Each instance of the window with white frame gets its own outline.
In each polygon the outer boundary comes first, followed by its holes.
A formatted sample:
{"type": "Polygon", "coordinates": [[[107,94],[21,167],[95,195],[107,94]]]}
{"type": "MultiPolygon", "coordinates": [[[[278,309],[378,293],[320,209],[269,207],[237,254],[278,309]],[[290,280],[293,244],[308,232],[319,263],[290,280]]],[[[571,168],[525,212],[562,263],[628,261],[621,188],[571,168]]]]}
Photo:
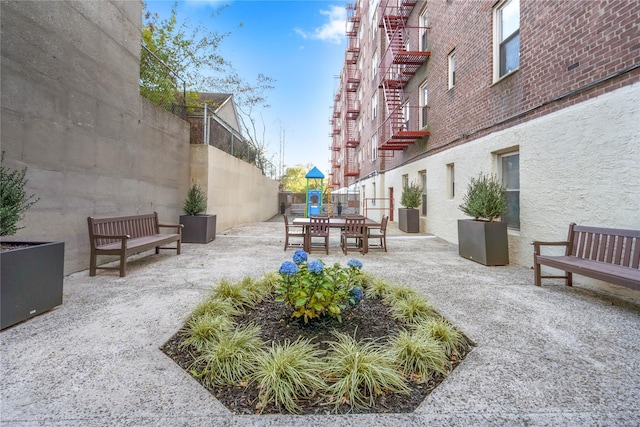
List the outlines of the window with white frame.
{"type": "Polygon", "coordinates": [[[402,122],[404,127],[403,130],[409,130],[410,118],[410,105],[408,101],[403,104],[402,110],[403,118],[402,122]]]}
{"type": "Polygon", "coordinates": [[[428,50],[427,45],[427,40],[428,18],[428,14],[426,8],[420,16],[420,48],[423,52],[428,50]]]}
{"type": "Polygon", "coordinates": [[[403,189],[409,186],[409,181],[408,174],[404,174],[403,176],[402,174],[402,187],[403,189]]]}
{"type": "Polygon", "coordinates": [[[377,117],[378,97],[378,95],[376,91],[372,96],[371,101],[371,117],[374,121],[377,117]]]}
{"type": "Polygon", "coordinates": [[[375,133],[374,133],[371,139],[371,159],[372,161],[376,161],[378,157],[378,136],[377,132],[375,133]]]}
{"type": "Polygon", "coordinates": [[[373,54],[371,62],[371,77],[372,81],[374,81],[377,75],[378,67],[378,53],[377,51],[373,54]]]}
{"type": "Polygon", "coordinates": [[[452,200],[455,196],[455,170],[454,163],[446,164],[447,168],[447,198],[452,200]]]}
{"type": "Polygon", "coordinates": [[[502,219],[503,222],[507,222],[508,228],[520,229],[520,195],[519,172],[519,152],[511,152],[499,155],[499,164],[502,183],[506,189],[507,195],[507,211],[505,215],[502,219]]]}
{"type": "Polygon", "coordinates": [[[455,50],[454,50],[449,53],[448,58],[448,89],[452,89],[453,88],[455,84],[456,70],[456,55],[455,50]]]}
{"type": "Polygon", "coordinates": [[[427,215],[427,175],[426,171],[421,171],[420,174],[422,190],[422,194],[421,213],[422,217],[427,215]]]}
{"type": "Polygon", "coordinates": [[[428,92],[427,85],[425,82],[420,88],[420,123],[422,128],[427,127],[428,123],[428,92]]]}
{"type": "Polygon", "coordinates": [[[519,33],[520,17],[520,0],[506,0],[499,3],[494,9],[494,81],[495,81],[517,69],[519,67],[520,55],[520,37],[519,33]]]}

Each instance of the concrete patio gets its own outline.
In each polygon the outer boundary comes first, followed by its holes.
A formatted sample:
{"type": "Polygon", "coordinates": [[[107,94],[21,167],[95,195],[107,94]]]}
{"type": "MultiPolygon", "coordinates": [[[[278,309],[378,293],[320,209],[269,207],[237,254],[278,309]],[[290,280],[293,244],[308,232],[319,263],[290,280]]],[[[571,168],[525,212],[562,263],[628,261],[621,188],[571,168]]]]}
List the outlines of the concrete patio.
{"type": "Polygon", "coordinates": [[[294,250],[283,252],[284,232],[281,216],[267,222],[246,224],[218,233],[216,240],[206,245],[184,244],[180,257],[167,253],[134,257],[129,263],[127,278],[119,278],[117,272],[100,270],[96,277],[88,277],[88,270],[65,277],[63,306],[1,332],[1,426],[352,426],[458,426],[605,425],[628,426],[640,424],[640,292],[611,286],[594,289],[581,285],[578,275],[572,289],[557,282],[534,287],[532,270],[522,266],[486,267],[459,257],[456,246],[432,236],[403,234],[390,224],[387,252],[373,251],[365,256],[341,254],[337,232],[332,238],[331,255],[314,252],[310,258],[345,264],[348,258],[359,257],[365,269],[389,281],[418,289],[440,312],[478,344],[459,367],[411,414],[299,416],[235,416],[158,349],[178,330],[201,297],[221,278],[238,279],[277,270],[282,262],[289,259],[294,250]]]}

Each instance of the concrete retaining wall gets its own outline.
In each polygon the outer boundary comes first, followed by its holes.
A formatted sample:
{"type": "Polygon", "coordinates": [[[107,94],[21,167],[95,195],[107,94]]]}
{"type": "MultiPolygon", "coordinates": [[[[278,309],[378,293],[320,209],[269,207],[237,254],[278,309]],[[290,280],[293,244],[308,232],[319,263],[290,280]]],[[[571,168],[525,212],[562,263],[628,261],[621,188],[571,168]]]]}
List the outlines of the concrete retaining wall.
{"type": "MultiPolygon", "coordinates": [[[[18,1],[1,3],[2,38],[1,109],[2,142],[6,166],[17,169],[27,166],[27,191],[41,198],[27,213],[21,224],[25,227],[8,241],[65,241],[65,274],[87,269],[89,264],[88,216],[121,215],[157,211],[162,222],[177,223],[191,178],[189,132],[188,123],[140,98],[138,85],[142,2],[137,1],[63,2],[18,1]]],[[[218,230],[245,221],[259,221],[277,212],[277,185],[261,176],[256,168],[234,158],[211,154],[208,175],[213,182],[209,190],[210,210],[218,214],[218,230]]]]}
{"type": "Polygon", "coordinates": [[[191,145],[191,182],[199,184],[207,195],[208,200],[207,213],[217,215],[217,230],[224,230],[241,223],[267,220],[278,213],[278,182],[264,176],[258,168],[234,157],[214,147],[205,145],[191,145]]]}

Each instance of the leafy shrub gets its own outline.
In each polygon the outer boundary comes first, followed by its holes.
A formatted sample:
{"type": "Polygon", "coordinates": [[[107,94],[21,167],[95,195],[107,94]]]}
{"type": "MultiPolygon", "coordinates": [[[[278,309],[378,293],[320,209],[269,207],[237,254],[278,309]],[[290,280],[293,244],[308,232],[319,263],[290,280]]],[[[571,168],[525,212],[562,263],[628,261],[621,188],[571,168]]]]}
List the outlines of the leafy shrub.
{"type": "Polygon", "coordinates": [[[414,209],[420,206],[422,197],[422,189],[416,182],[412,182],[403,188],[400,204],[406,208],[410,209],[414,209]]]}
{"type": "Polygon", "coordinates": [[[276,286],[276,301],[281,301],[293,308],[292,317],[303,317],[305,324],[311,319],[327,315],[334,317],[341,321],[341,313],[348,303],[355,304],[361,294],[353,290],[359,282],[360,272],[363,263],[355,259],[349,260],[346,268],[341,267],[338,263],[331,267],[326,267],[321,260],[307,262],[308,257],[305,251],[297,250],[293,256],[293,262],[285,261],[279,269],[280,277],[276,286]]]}
{"type": "Polygon", "coordinates": [[[462,212],[476,219],[483,218],[493,222],[495,218],[503,216],[507,208],[506,190],[496,175],[485,175],[481,172],[477,178],[472,178],[468,185],[467,192],[463,197],[463,203],[458,207],[462,212]]]}
{"type": "Polygon", "coordinates": [[[27,209],[28,209],[40,199],[34,195],[27,195],[25,188],[27,181],[25,177],[27,169],[26,167],[18,171],[12,171],[4,166],[4,150],[0,156],[0,236],[11,236],[24,227],[18,227],[17,223],[22,220],[27,209]]]}
{"type": "Polygon", "coordinates": [[[212,296],[203,300],[197,305],[192,314],[192,318],[196,318],[206,314],[226,316],[229,317],[239,315],[243,313],[243,309],[234,306],[229,299],[220,299],[212,296]]]}

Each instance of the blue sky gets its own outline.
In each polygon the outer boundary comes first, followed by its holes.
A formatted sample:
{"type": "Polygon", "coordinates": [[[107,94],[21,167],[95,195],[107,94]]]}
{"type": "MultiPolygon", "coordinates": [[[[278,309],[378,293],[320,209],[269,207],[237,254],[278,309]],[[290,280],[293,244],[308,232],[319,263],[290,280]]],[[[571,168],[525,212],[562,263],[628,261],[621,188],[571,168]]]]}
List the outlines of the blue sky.
{"type": "MultiPolygon", "coordinates": [[[[177,16],[179,21],[187,20],[194,26],[199,23],[221,33],[232,32],[221,44],[220,52],[246,81],[254,81],[259,72],[275,79],[274,89],[268,93],[270,107],[261,111],[265,124],[269,151],[276,166],[280,166],[280,134],[284,132],[284,167],[312,164],[328,175],[330,132],[330,120],[333,103],[333,97],[338,82],[335,76],[339,75],[343,64],[346,41],[344,34],[346,14],[344,1],[307,0],[287,1],[221,1],[190,0],[178,2],[177,16]],[[223,5],[229,5],[212,19],[211,14],[223,5]]],[[[148,11],[159,13],[160,18],[169,18],[173,1],[146,1],[148,11]]]]}

